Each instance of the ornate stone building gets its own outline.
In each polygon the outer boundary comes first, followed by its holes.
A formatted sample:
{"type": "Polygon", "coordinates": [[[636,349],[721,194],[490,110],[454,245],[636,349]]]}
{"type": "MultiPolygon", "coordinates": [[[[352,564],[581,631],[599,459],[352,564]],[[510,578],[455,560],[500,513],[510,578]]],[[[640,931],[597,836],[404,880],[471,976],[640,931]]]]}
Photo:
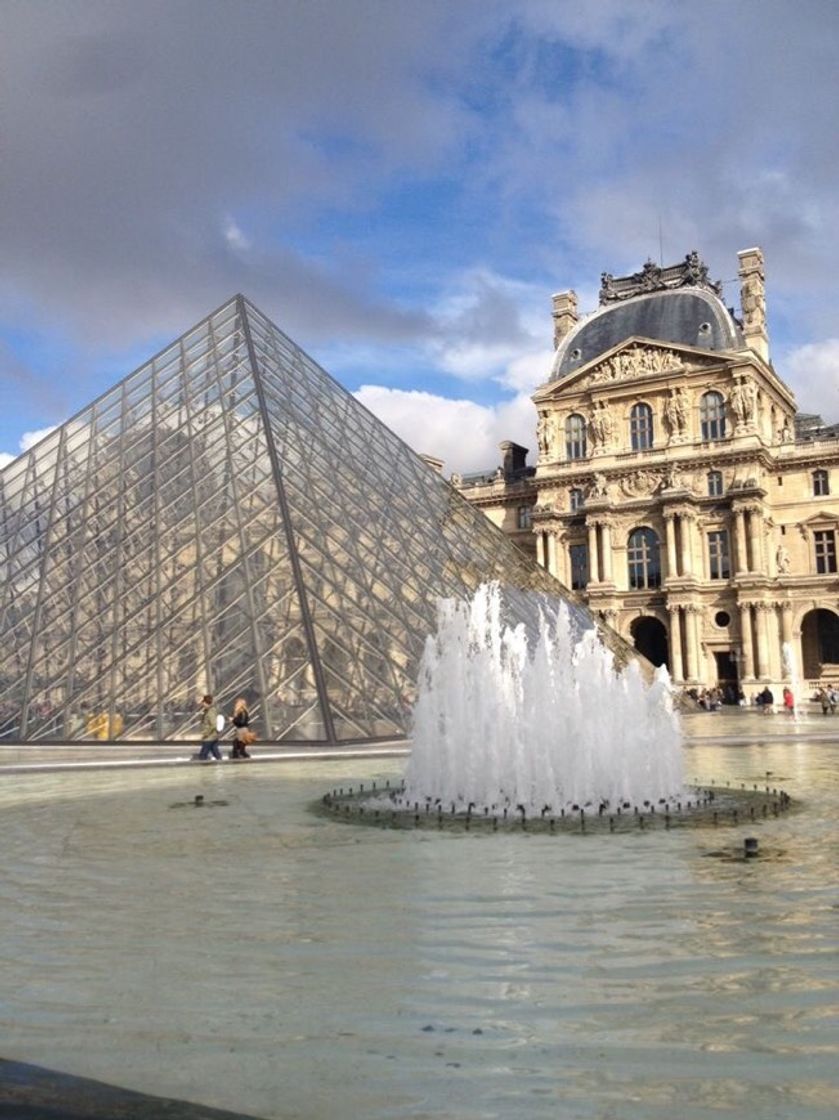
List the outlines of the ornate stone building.
{"type": "Polygon", "coordinates": [[[679,265],[662,268],[649,261],[638,274],[619,278],[603,273],[598,311],[580,319],[573,290],[553,296],[555,358],[548,380],[535,391],[537,466],[526,466],[527,449],[502,443],[503,463],[494,473],[452,478],[456,487],[656,663],[666,662],[675,681],[686,686],[742,686],[749,697],[766,682],[776,685],[790,676],[790,655],[809,683],[839,679],[839,581],[835,540],[839,526],[839,427],[826,427],[817,416],[798,414],[794,396],[770,362],[766,323],[763,255],[758,248],[739,252],[740,315],[723,305],[720,288],[694,251],[679,265]]]}

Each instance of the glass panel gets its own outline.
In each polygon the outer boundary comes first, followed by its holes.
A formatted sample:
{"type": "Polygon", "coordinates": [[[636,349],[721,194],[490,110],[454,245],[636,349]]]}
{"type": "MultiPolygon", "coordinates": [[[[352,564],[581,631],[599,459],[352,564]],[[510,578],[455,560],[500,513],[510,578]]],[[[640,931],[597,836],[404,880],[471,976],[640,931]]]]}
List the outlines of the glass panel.
{"type": "MultiPolygon", "coordinates": [[[[5,653],[0,670],[0,738],[110,740],[198,739],[198,697],[210,690],[226,712],[240,694],[248,700],[260,740],[316,742],[401,735],[425,637],[434,628],[438,596],[464,596],[487,578],[558,594],[558,585],[254,308],[235,299],[0,473],[0,642],[5,653]]],[[[575,455],[586,455],[586,421],[578,415],[571,426],[575,455]]]]}

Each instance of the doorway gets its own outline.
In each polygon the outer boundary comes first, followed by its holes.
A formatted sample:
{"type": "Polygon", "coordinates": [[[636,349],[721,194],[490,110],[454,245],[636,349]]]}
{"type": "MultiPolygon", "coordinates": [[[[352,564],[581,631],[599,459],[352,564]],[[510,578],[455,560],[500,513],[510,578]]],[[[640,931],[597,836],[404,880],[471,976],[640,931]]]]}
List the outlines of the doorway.
{"type": "Polygon", "coordinates": [[[732,650],[714,652],[716,665],[717,687],[723,692],[723,702],[733,704],[738,703],[739,689],[739,677],[737,663],[732,650]]]}

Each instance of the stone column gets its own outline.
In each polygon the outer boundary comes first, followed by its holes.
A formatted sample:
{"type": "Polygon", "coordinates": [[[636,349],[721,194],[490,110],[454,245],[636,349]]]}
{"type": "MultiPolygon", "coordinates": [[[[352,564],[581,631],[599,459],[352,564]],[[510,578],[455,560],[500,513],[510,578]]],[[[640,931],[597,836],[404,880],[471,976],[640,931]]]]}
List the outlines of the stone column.
{"type": "Polygon", "coordinates": [[[551,538],[553,545],[554,557],[554,561],[556,569],[556,578],[566,586],[570,586],[570,577],[568,559],[568,553],[564,537],[559,537],[555,534],[551,534],[551,538]]]}
{"type": "Polygon", "coordinates": [[[672,676],[674,681],[681,682],[685,680],[684,673],[682,650],[682,630],[680,610],[679,606],[667,606],[670,617],[670,656],[672,676]]]}
{"type": "Polygon", "coordinates": [[[755,604],[757,612],[757,647],[756,651],[757,669],[757,675],[762,678],[770,677],[769,652],[769,638],[768,617],[769,605],[765,602],[759,602],[755,604]]]}
{"type": "Polygon", "coordinates": [[[553,532],[548,531],[546,535],[547,553],[547,569],[552,576],[559,578],[557,563],[557,557],[556,538],[553,532]]]}
{"type": "Polygon", "coordinates": [[[611,524],[607,521],[602,521],[600,525],[602,556],[602,577],[605,582],[610,583],[613,581],[612,549],[611,536],[611,524]]]}
{"type": "Polygon", "coordinates": [[[782,663],[778,611],[778,603],[766,603],[768,639],[768,668],[770,677],[774,680],[781,679],[781,667],[782,663]]]}
{"type": "Polygon", "coordinates": [[[675,533],[675,514],[668,512],[664,514],[667,562],[667,569],[666,576],[672,579],[678,575],[675,533]]]}
{"type": "Polygon", "coordinates": [[[743,680],[753,680],[755,676],[754,656],[752,632],[751,603],[739,603],[740,619],[740,630],[742,653],[743,680]]]}
{"type": "Polygon", "coordinates": [[[540,531],[536,535],[536,548],[537,564],[545,568],[546,564],[544,533],[540,531]]]}
{"type": "Polygon", "coordinates": [[[735,574],[744,574],[747,570],[745,517],[743,509],[736,509],[735,514],[735,574]]]}
{"type": "Polygon", "coordinates": [[[686,643],[687,664],[686,669],[686,679],[697,681],[699,674],[700,652],[699,631],[699,615],[702,608],[694,604],[689,604],[685,607],[686,643]]]}
{"type": "Polygon", "coordinates": [[[749,572],[763,572],[765,567],[763,559],[763,549],[762,530],[763,524],[762,511],[756,508],[751,508],[747,511],[748,517],[748,533],[750,562],[749,567],[749,572]]]}
{"type": "Polygon", "coordinates": [[[679,516],[680,526],[681,546],[680,550],[681,554],[680,564],[681,568],[681,575],[686,576],[691,575],[693,571],[692,554],[692,536],[693,520],[690,514],[682,512],[679,516]]]}
{"type": "Polygon", "coordinates": [[[588,543],[589,565],[589,583],[596,583],[600,582],[600,569],[598,555],[598,537],[596,524],[592,523],[587,523],[588,543]]]}
{"type": "Polygon", "coordinates": [[[793,637],[793,611],[792,604],[785,601],[782,605],[781,628],[781,637],[782,643],[792,643],[793,637]]]}

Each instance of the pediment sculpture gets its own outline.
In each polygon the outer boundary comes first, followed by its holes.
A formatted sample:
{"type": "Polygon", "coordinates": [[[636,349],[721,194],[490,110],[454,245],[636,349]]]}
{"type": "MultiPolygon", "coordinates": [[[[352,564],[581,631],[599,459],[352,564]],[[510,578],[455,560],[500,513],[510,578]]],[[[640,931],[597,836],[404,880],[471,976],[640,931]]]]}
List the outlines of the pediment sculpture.
{"type": "Polygon", "coordinates": [[[637,378],[674,371],[682,371],[685,367],[684,357],[672,348],[635,345],[619,351],[595,366],[580,383],[581,387],[591,384],[601,384],[605,382],[637,378]]]}

